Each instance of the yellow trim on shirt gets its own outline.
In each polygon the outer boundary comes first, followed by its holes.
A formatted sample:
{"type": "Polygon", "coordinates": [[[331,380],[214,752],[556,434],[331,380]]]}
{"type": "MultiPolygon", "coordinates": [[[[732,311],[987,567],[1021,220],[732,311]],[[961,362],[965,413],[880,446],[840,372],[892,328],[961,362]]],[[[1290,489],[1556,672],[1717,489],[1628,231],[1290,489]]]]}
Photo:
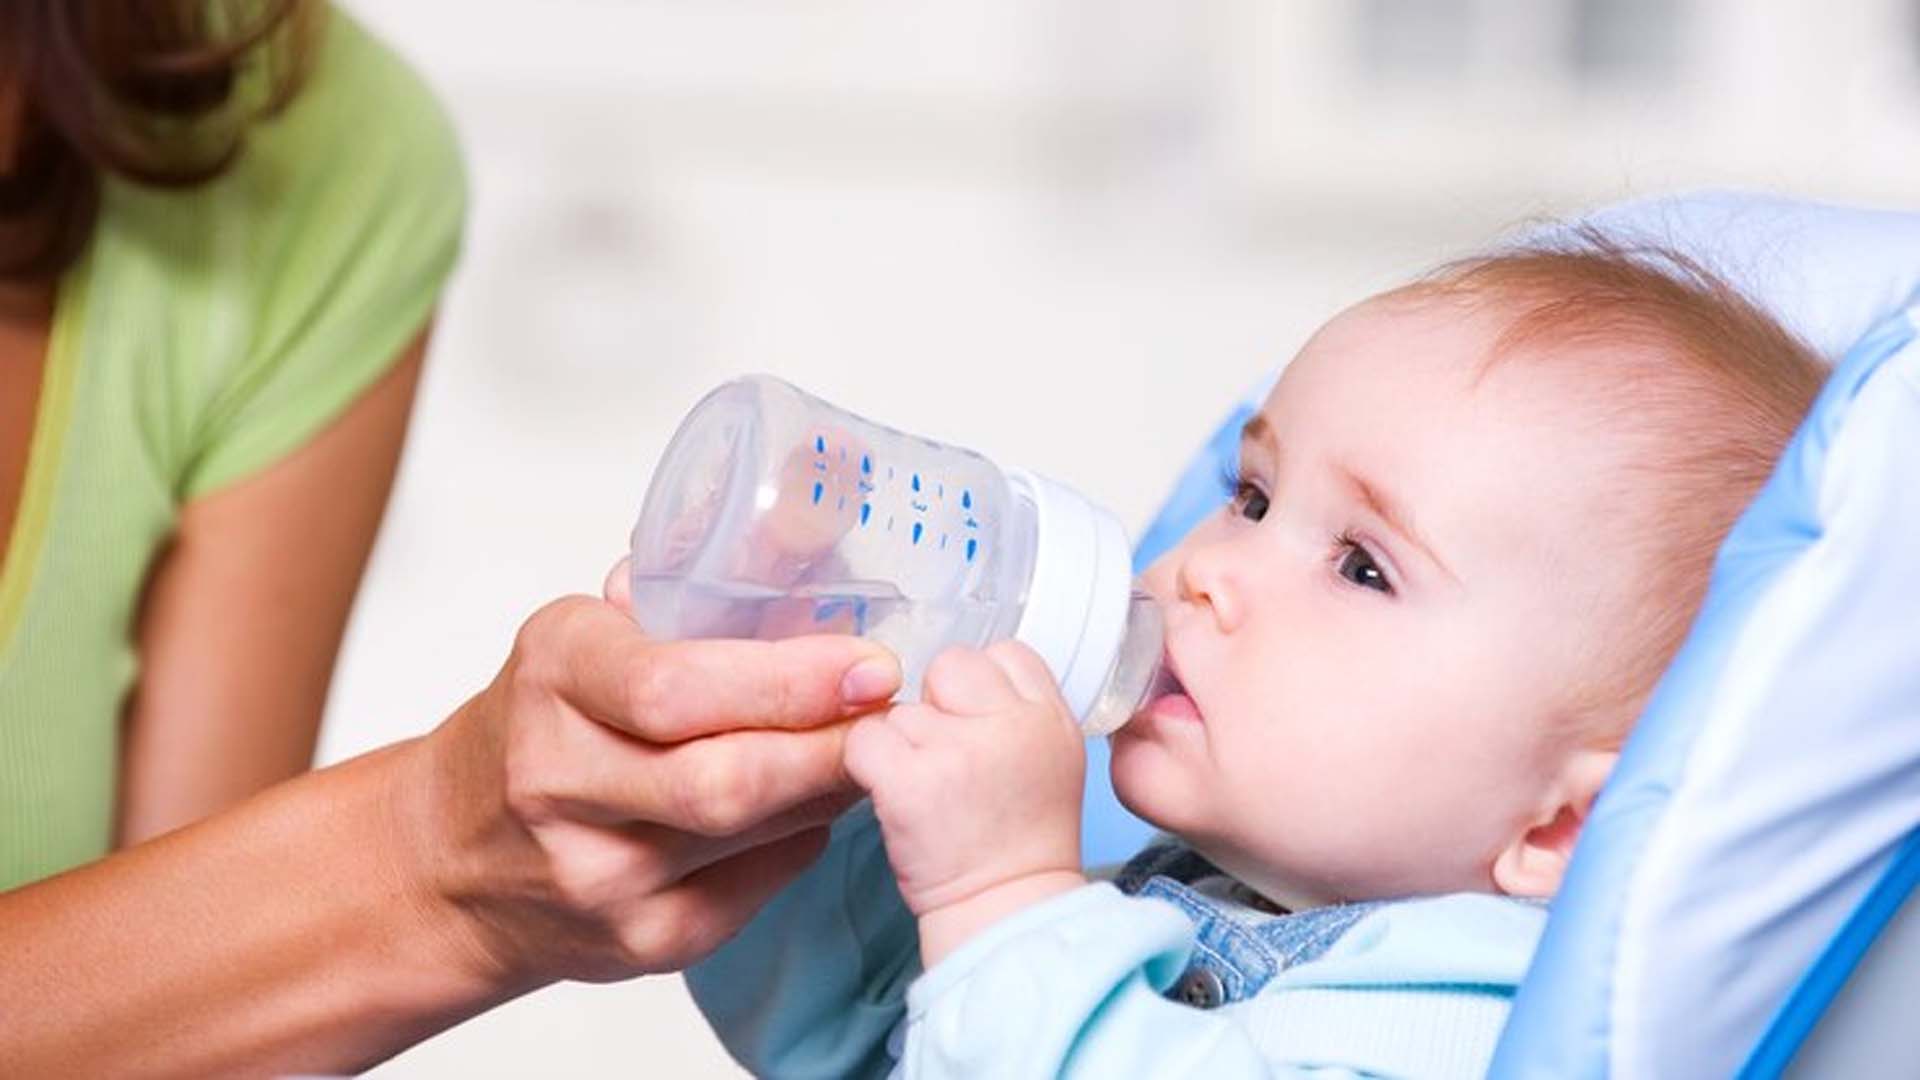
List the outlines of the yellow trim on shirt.
{"type": "Polygon", "coordinates": [[[66,433],[69,428],[75,378],[78,366],[80,328],[84,318],[86,286],[89,276],[84,261],[67,272],[57,294],[21,496],[10,537],[5,538],[5,563],[0,568],[0,653],[5,653],[26,604],[50,522],[66,433]]]}

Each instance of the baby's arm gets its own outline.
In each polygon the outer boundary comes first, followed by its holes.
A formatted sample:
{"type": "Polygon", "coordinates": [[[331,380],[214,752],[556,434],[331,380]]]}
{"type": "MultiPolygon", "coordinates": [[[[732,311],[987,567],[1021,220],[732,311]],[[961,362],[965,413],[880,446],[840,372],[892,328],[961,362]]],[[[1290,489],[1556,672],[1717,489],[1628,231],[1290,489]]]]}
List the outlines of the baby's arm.
{"type": "Polygon", "coordinates": [[[1177,909],[1160,901],[1129,898],[1108,884],[1089,885],[1028,908],[975,936],[913,985],[908,998],[908,1029],[901,1075],[918,1080],[951,1077],[1031,1077],[1204,1076],[1211,1080],[1303,1076],[1327,1078],[1360,1075],[1346,1070],[1309,1071],[1266,1056],[1248,1029],[1245,1009],[1202,1010],[1168,1000],[1160,995],[1181,974],[1193,943],[1191,925],[1177,909]]]}
{"type": "Polygon", "coordinates": [[[1208,1010],[1162,997],[1186,969],[1194,938],[1187,917],[1164,901],[1127,897],[1101,883],[1037,904],[981,933],[912,984],[901,1075],[914,1080],[984,1076],[1279,1078],[1421,1077],[1435,1080],[1484,1076],[1537,932],[1537,913],[1492,910],[1504,901],[1489,897],[1444,897],[1385,908],[1345,935],[1327,956],[1281,973],[1248,1000],[1208,1010]]]}

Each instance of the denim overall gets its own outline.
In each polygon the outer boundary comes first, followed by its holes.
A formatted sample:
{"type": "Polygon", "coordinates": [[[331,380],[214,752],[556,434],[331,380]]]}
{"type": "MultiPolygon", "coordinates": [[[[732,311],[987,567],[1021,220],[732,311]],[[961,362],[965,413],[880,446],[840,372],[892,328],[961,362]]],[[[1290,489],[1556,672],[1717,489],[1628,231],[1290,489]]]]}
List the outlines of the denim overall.
{"type": "Polygon", "coordinates": [[[1319,958],[1362,918],[1389,901],[1369,901],[1328,906],[1290,914],[1273,908],[1235,882],[1232,891],[1246,894],[1244,899],[1223,900],[1202,892],[1196,885],[1230,881],[1223,871],[1176,839],[1161,837],[1128,861],[1112,882],[1128,895],[1161,899],[1179,907],[1195,925],[1196,942],[1185,971],[1163,996],[1197,1008],[1208,1009],[1252,998],[1280,971],[1319,958]]]}

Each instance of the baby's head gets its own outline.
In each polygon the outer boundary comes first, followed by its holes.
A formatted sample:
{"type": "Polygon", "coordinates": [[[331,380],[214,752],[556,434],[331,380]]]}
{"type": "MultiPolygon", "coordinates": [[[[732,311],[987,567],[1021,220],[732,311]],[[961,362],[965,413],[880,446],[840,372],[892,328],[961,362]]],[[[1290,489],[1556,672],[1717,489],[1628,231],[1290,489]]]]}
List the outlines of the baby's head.
{"type": "Polygon", "coordinates": [[[1472,259],[1342,312],[1304,346],[1243,434],[1239,474],[1228,503],[1148,572],[1147,584],[1167,607],[1169,660],[1184,692],[1159,699],[1113,738],[1113,780],[1123,802],[1276,900],[1291,904],[1465,890],[1544,896],[1556,890],[1575,836],[1626,734],[1697,611],[1719,542],[1763,481],[1818,389],[1825,370],[1808,348],[1701,268],[1671,253],[1627,252],[1592,234],[1572,243],[1472,259]]]}

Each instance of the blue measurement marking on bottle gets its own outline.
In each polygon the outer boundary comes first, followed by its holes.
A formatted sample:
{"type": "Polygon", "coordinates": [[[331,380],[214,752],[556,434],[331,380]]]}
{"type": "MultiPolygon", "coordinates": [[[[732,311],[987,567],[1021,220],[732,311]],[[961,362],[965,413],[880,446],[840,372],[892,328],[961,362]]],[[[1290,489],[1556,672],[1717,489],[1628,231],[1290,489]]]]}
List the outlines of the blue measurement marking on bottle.
{"type": "Polygon", "coordinates": [[[967,541],[965,555],[967,561],[971,562],[975,558],[978,542],[976,538],[970,537],[967,541]]]}
{"type": "Polygon", "coordinates": [[[943,550],[947,547],[948,539],[948,534],[942,533],[939,540],[939,549],[943,550]]]}
{"type": "Polygon", "coordinates": [[[853,623],[851,633],[858,635],[866,633],[868,621],[868,599],[864,596],[831,600],[819,604],[814,608],[813,619],[816,623],[825,623],[845,611],[851,615],[853,623]]]}
{"type": "Polygon", "coordinates": [[[870,455],[863,454],[861,460],[860,467],[863,475],[871,475],[872,471],[872,467],[870,455]]]}
{"type": "Polygon", "coordinates": [[[812,502],[817,505],[821,500],[824,491],[824,487],[823,483],[816,481],[813,486],[812,493],[812,502]]]}
{"type": "Polygon", "coordinates": [[[863,503],[860,509],[860,526],[865,527],[868,523],[872,508],[870,503],[863,503]]]}
{"type": "Polygon", "coordinates": [[[922,535],[924,527],[921,522],[915,522],[912,531],[912,543],[917,545],[922,535]]]}
{"type": "Polygon", "coordinates": [[[816,452],[825,453],[825,443],[824,436],[816,435],[815,446],[816,452]]]}
{"type": "Polygon", "coordinates": [[[972,503],[970,489],[964,489],[962,495],[962,505],[963,509],[971,509],[972,503]]]}
{"type": "Polygon", "coordinates": [[[919,492],[921,489],[921,481],[920,476],[917,472],[912,475],[911,487],[914,492],[919,492]]]}

